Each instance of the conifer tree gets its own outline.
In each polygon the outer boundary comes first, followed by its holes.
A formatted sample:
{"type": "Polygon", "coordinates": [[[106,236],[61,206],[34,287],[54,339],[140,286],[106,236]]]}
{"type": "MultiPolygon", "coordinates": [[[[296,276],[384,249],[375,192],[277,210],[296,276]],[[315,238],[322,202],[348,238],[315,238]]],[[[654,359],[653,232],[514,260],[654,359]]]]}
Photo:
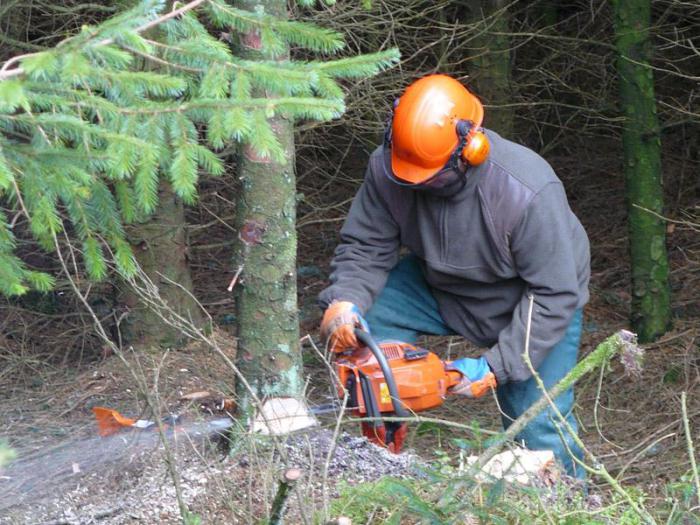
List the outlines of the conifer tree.
{"type": "Polygon", "coordinates": [[[511,103],[511,54],[510,50],[508,1],[500,0],[470,0],[469,6],[472,24],[477,28],[470,46],[473,50],[473,56],[470,62],[470,80],[473,84],[476,93],[488,106],[485,116],[485,126],[512,140],[514,113],[511,103]]]}
{"type": "Polygon", "coordinates": [[[631,263],[632,306],[631,321],[641,343],[652,341],[667,332],[671,324],[671,307],[665,222],[661,219],[664,204],[661,163],[661,143],[654,88],[653,70],[650,65],[651,49],[650,31],[651,5],[649,0],[613,1],[621,109],[625,117],[623,130],[624,170],[628,211],[631,263]]]}
{"type": "Polygon", "coordinates": [[[299,396],[301,384],[294,267],[295,255],[293,149],[290,124],[299,119],[323,121],[339,117],[345,109],[339,79],[367,77],[398,61],[396,50],[361,56],[323,59],[342,50],[344,43],[340,33],[286,18],[286,9],[280,4],[231,6],[221,0],[195,0],[164,14],[162,2],[150,0],[95,27],[87,27],[53,49],[8,59],[0,70],[0,199],[11,213],[0,216],[0,293],[19,296],[32,288],[47,291],[53,284],[53,276],[30,269],[15,253],[14,217],[24,216],[35,239],[45,250],[54,250],[63,233],[76,243],[86,274],[93,279],[106,278],[110,264],[127,277],[136,271],[136,263],[123,226],[150,217],[158,206],[159,181],[163,178],[186,205],[196,202],[199,173],[215,176],[223,171],[222,159],[215,153],[233,141],[242,144],[252,164],[241,163],[241,172],[251,183],[266,175],[282,185],[274,212],[283,219],[271,229],[265,222],[256,230],[257,207],[265,204],[264,186],[256,189],[258,201],[247,201],[249,221],[240,234],[258,236],[267,253],[251,248],[240,261],[245,267],[241,308],[246,309],[245,295],[256,285],[256,260],[262,263],[276,248],[285,253],[284,264],[265,277],[267,300],[285,306],[271,312],[273,323],[286,316],[283,332],[254,329],[263,311],[249,302],[252,314],[241,324],[243,369],[250,376],[256,396],[278,395],[299,396]],[[273,362],[284,345],[289,374],[271,374],[261,363],[273,362]],[[256,39],[256,52],[234,54],[225,40],[256,39]],[[320,60],[291,60],[288,53],[291,46],[320,54],[320,60]],[[245,357],[255,351],[257,367],[247,367],[245,357]],[[226,31],[222,36],[209,34],[207,26],[226,31]],[[138,66],[143,59],[155,67],[144,70],[138,66]],[[158,40],[145,37],[158,30],[158,40]]]}
{"type": "MultiPolygon", "coordinates": [[[[302,382],[296,290],[296,191],[294,165],[293,119],[286,115],[260,111],[253,114],[249,124],[251,130],[266,130],[257,139],[242,147],[238,156],[238,175],[242,182],[237,209],[237,224],[239,232],[239,245],[234,267],[241,269],[238,284],[238,366],[248,380],[248,385],[239,385],[240,406],[245,410],[250,407],[250,385],[258,399],[283,398],[298,398],[302,392],[302,382]]],[[[244,60],[267,64],[275,71],[285,70],[291,66],[289,47],[293,45],[318,53],[338,52],[344,45],[341,35],[289,19],[285,0],[245,0],[220,11],[221,21],[241,33],[237,54],[244,60]],[[241,12],[254,13],[266,20],[267,26],[241,26],[232,14],[241,12]]],[[[363,56],[308,64],[308,73],[313,77],[312,94],[342,101],[343,95],[336,82],[338,78],[368,76],[397,58],[393,51],[379,56],[363,56]]],[[[266,97],[271,103],[305,88],[291,83],[284,86],[269,82],[248,82],[248,76],[238,75],[237,80],[238,91],[242,97],[266,97]]]]}
{"type": "Polygon", "coordinates": [[[223,164],[215,151],[230,141],[248,142],[260,155],[282,160],[283,154],[263,116],[283,115],[291,119],[329,120],[343,112],[342,91],[332,78],[349,74],[368,74],[396,60],[395,52],[326,62],[298,62],[250,61],[234,56],[226,43],[208,32],[199,17],[223,29],[241,31],[256,29],[272,47],[281,45],[277,32],[296,45],[334,51],[342,46],[339,34],[291,21],[273,31],[274,17],[235,9],[218,0],[195,0],[172,12],[162,13],[162,2],[150,0],[95,27],[87,27],[50,50],[18,56],[6,61],[0,69],[0,195],[6,210],[0,217],[0,293],[17,296],[32,288],[46,290],[53,285],[53,276],[32,270],[16,256],[13,229],[19,216],[25,217],[32,235],[47,250],[54,250],[56,236],[65,230],[77,241],[87,275],[97,280],[106,277],[110,261],[127,276],[134,271],[134,257],[124,237],[124,225],[152,214],[158,205],[158,183],[160,175],[171,184],[174,192],[187,204],[196,202],[196,184],[200,172],[215,176],[223,172],[223,164]],[[156,70],[142,71],[135,65],[138,57],[162,66],[156,70]],[[254,96],[251,90],[258,86],[278,93],[276,99],[254,96]],[[163,34],[162,42],[146,39],[142,33],[155,27],[163,34]],[[197,126],[206,128],[204,138],[197,126]]]}

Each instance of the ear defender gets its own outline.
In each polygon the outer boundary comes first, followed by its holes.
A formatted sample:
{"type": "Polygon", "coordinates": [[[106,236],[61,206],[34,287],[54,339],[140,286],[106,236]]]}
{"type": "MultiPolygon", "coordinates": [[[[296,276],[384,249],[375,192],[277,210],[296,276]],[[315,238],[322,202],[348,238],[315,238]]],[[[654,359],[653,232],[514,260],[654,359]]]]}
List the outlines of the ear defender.
{"type": "Polygon", "coordinates": [[[483,163],[486,159],[490,151],[490,144],[484,132],[480,130],[472,132],[473,122],[465,120],[459,120],[456,127],[458,135],[466,139],[466,143],[461,153],[461,157],[464,162],[471,166],[476,166],[483,163]]]}

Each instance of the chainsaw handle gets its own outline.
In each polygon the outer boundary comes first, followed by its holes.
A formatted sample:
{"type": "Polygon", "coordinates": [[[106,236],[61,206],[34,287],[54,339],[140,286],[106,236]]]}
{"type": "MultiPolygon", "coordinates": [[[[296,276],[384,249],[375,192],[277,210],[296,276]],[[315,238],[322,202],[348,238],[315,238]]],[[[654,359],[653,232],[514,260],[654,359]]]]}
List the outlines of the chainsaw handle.
{"type": "Polygon", "coordinates": [[[377,360],[384,375],[395,412],[398,417],[410,417],[410,415],[401,404],[397,386],[391,369],[388,363],[385,355],[374,340],[369,333],[359,328],[355,328],[354,332],[359,342],[363,343],[373,354],[377,360]]]}

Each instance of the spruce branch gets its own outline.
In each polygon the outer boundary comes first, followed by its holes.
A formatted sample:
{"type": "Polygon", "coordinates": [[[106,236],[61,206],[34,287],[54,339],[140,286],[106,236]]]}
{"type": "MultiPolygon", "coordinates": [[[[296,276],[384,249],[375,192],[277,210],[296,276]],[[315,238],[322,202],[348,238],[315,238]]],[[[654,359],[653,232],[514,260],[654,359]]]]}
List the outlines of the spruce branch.
{"type": "Polygon", "coordinates": [[[151,115],[195,113],[202,110],[213,111],[239,109],[252,111],[259,110],[273,113],[277,110],[295,118],[309,118],[322,121],[339,117],[345,110],[343,101],[316,97],[292,97],[266,98],[230,99],[198,99],[183,103],[151,102],[140,107],[122,108],[119,113],[126,115],[151,115]]]}
{"type": "MultiPolygon", "coordinates": [[[[333,53],[344,47],[340,33],[297,21],[281,20],[262,11],[239,11],[218,0],[193,1],[161,16],[162,2],[149,0],[126,12],[59,42],[54,48],[9,59],[0,70],[0,193],[20,208],[36,241],[46,250],[53,250],[56,234],[64,232],[63,220],[72,223],[71,233],[81,244],[85,272],[92,280],[105,277],[111,259],[125,275],[134,270],[131,250],[124,237],[123,224],[145,219],[157,209],[160,177],[169,179],[176,194],[188,204],[197,201],[197,182],[201,174],[215,176],[223,172],[223,162],[211,149],[223,149],[232,142],[247,143],[254,154],[285,164],[287,156],[270,124],[270,119],[327,121],[339,117],[345,111],[344,94],[337,79],[370,76],[394,63],[399,55],[392,50],[367,57],[337,59],[323,67],[323,61],[267,60],[246,60],[233,55],[227,44],[212,36],[194,12],[195,7],[206,6],[215,23],[255,33],[271,46],[265,56],[273,56],[275,50],[297,45],[323,53],[333,53]]],[[[11,226],[0,229],[0,253],[4,258],[1,278],[8,284],[0,293],[22,294],[30,287],[45,289],[52,284],[50,276],[28,270],[15,254],[11,226]]]]}
{"type": "MultiPolygon", "coordinates": [[[[193,9],[206,2],[208,0],[194,0],[167,14],[150,21],[136,28],[133,32],[140,33],[145,32],[171,19],[173,19],[193,9]]],[[[25,61],[30,57],[43,54],[44,53],[34,53],[32,54],[27,54],[14,57],[6,61],[0,69],[0,81],[15,77],[20,76],[26,73],[25,69],[20,66],[10,69],[11,66],[25,61]]],[[[96,47],[107,46],[116,43],[115,38],[111,37],[99,41],[93,45],[96,47]]]]}
{"type": "Polygon", "coordinates": [[[344,49],[344,41],[340,33],[313,25],[307,22],[303,23],[291,20],[282,20],[261,11],[253,12],[232,7],[219,0],[209,0],[207,7],[213,22],[219,27],[226,28],[233,28],[240,33],[248,33],[254,31],[261,33],[265,31],[269,32],[268,38],[276,37],[289,44],[305,48],[314,51],[331,54],[344,49]]]}
{"type": "Polygon", "coordinates": [[[549,400],[556,398],[574,385],[578,380],[591,371],[599,367],[605,367],[613,357],[632,341],[633,336],[632,332],[622,331],[611,336],[601,343],[572,369],[567,373],[565,377],[534,403],[519,417],[514,421],[496,442],[484,451],[470,468],[468,472],[468,477],[473,477],[499,452],[507,441],[512,439],[525,428],[530,421],[550,405],[549,400]]]}
{"type": "Polygon", "coordinates": [[[333,78],[360,78],[372,76],[388,68],[392,67],[398,63],[400,59],[400,52],[395,47],[387,50],[383,51],[327,61],[314,61],[308,63],[309,69],[321,71],[326,75],[333,78]]]}

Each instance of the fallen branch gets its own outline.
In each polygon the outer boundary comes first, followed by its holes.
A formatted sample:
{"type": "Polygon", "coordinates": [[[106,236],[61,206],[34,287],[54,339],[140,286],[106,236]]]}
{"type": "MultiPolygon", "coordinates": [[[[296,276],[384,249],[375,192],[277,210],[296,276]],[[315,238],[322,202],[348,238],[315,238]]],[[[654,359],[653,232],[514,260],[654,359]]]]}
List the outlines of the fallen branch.
{"type": "Polygon", "coordinates": [[[553,399],[546,390],[544,383],[535,370],[528,355],[525,355],[524,358],[533,375],[539,387],[543,392],[543,397],[562,426],[563,430],[557,429],[564,444],[575,463],[589,473],[600,477],[609,483],[612,488],[625,499],[637,515],[646,523],[650,525],[656,525],[656,521],[650,513],[646,510],[641,502],[637,502],[608,471],[595,455],[587,448],[574,429],[567,420],[565,416],[561,414],[553,399]],[[593,466],[590,466],[572,453],[564,439],[564,432],[566,432],[583,452],[593,466]]]}
{"type": "Polygon", "coordinates": [[[473,477],[501,450],[505,442],[513,438],[524,429],[526,425],[549,405],[548,397],[554,399],[570,388],[587,373],[600,366],[604,366],[619,352],[627,345],[631,344],[635,336],[632,332],[623,330],[611,336],[597,346],[595,350],[578,363],[563,379],[548,391],[546,396],[543,396],[516,419],[495,443],[485,450],[467,472],[468,476],[473,477]]]}
{"type": "Polygon", "coordinates": [[[693,479],[695,484],[696,492],[696,496],[698,500],[698,504],[700,507],[700,476],[695,457],[695,453],[687,410],[687,395],[684,390],[681,395],[681,405],[684,428],[687,443],[687,447],[691,465],[693,479]]]}

